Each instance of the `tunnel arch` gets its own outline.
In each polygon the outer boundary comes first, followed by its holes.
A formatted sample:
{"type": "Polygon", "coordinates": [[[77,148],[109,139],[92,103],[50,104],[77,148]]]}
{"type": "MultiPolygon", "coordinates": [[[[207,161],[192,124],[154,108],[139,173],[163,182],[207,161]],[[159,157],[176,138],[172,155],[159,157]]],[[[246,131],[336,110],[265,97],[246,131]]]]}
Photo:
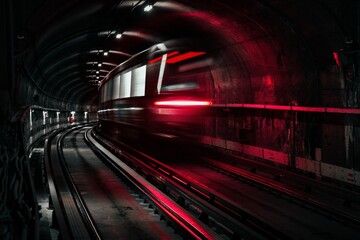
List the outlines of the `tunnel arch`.
{"type": "MultiPolygon", "coordinates": [[[[33,41],[28,41],[30,51],[20,56],[33,79],[44,92],[53,92],[52,81],[67,81],[64,76],[65,72],[56,71],[57,67],[66,68],[66,65],[79,65],[91,49],[107,49],[134,54],[156,43],[185,36],[189,38],[202,39],[204,47],[217,56],[212,69],[216,90],[217,103],[255,103],[288,104],[294,101],[301,105],[320,105],[327,102],[327,78],[333,81],[330,85],[341,85],[338,79],[339,71],[331,54],[344,46],[344,37],[354,37],[354,24],[345,24],[357,16],[346,14],[345,8],[355,5],[352,1],[346,1],[342,4],[335,2],[312,1],[308,0],[300,2],[296,1],[232,1],[228,0],[198,1],[180,0],[178,1],[156,1],[153,13],[143,14],[139,5],[131,5],[131,1],[124,1],[120,4],[115,1],[106,3],[95,1],[85,7],[81,1],[58,8],[42,22],[40,15],[54,8],[48,4],[41,5],[36,11],[37,16],[28,16],[28,32],[32,32],[33,41]],[[116,42],[109,38],[114,30],[120,30],[124,35],[123,42],[116,42]],[[98,37],[101,31],[109,31],[106,36],[98,37]],[[74,57],[65,61],[67,55],[74,57]],[[79,15],[71,17],[75,12],[79,15]],[[67,27],[71,31],[64,31],[67,27]]],[[[113,60],[118,64],[127,59],[126,55],[113,60]]],[[[81,67],[73,71],[81,71],[85,67],[81,67]]],[[[334,105],[341,106],[340,101],[334,105]]]]}

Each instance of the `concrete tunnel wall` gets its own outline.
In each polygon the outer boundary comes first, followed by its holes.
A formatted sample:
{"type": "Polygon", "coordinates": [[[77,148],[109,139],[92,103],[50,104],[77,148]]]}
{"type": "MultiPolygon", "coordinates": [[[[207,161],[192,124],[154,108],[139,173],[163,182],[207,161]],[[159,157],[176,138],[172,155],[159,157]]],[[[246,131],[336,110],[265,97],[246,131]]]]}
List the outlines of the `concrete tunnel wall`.
{"type": "MultiPolygon", "coordinates": [[[[192,13],[188,14],[201,26],[206,26],[208,35],[206,39],[211,39],[210,51],[215,54],[216,60],[211,69],[215,92],[214,103],[222,104],[235,103],[250,103],[259,104],[313,106],[348,108],[360,107],[351,97],[358,92],[358,88],[351,94],[346,94],[346,81],[343,77],[342,69],[337,66],[332,54],[345,47],[345,38],[351,36],[352,26],[347,22],[352,16],[344,16],[349,13],[342,12],[343,8],[334,4],[328,8],[319,3],[318,8],[314,8],[315,4],[306,3],[284,3],[275,9],[264,4],[253,3],[253,7],[243,11],[226,9],[219,9],[217,13],[192,13]],[[232,10],[236,13],[229,14],[232,10]],[[223,18],[221,14],[227,14],[223,18]]],[[[309,159],[317,159],[316,152],[321,152],[318,160],[352,169],[360,169],[360,154],[356,147],[360,143],[358,115],[321,114],[309,113],[294,114],[280,111],[252,111],[226,109],[216,113],[216,117],[207,122],[204,127],[206,136],[238,142],[293,155],[293,162],[297,156],[309,159]]],[[[288,164],[295,166],[296,162],[288,164]]]]}
{"type": "MultiPolygon", "coordinates": [[[[333,51],[337,51],[344,46],[343,35],[338,26],[334,25],[330,32],[324,28],[328,21],[313,23],[318,27],[311,27],[321,32],[323,41],[328,42],[326,46],[312,45],[312,29],[308,29],[306,24],[303,29],[291,18],[259,4],[255,7],[244,12],[228,14],[229,9],[218,10],[227,16],[216,15],[209,13],[194,14],[193,18],[207,28],[210,36],[205,39],[213,39],[210,47],[217,58],[212,69],[213,73],[217,103],[257,103],[287,105],[294,101],[299,105],[316,106],[321,105],[321,75],[325,73],[339,75],[339,71],[334,72],[335,62],[332,56],[333,51]],[[329,40],[328,36],[333,35],[335,30],[337,37],[329,40]]],[[[305,16],[312,20],[313,14],[317,16],[320,13],[310,12],[305,9],[299,9],[307,13],[301,21],[306,21],[305,16]]]]}
{"type": "MultiPolygon", "coordinates": [[[[47,108],[58,109],[62,111],[84,111],[93,112],[97,111],[97,102],[90,103],[86,105],[82,105],[74,101],[67,101],[66,98],[62,99],[55,98],[50,94],[43,92],[42,90],[34,81],[24,70],[25,69],[18,69],[19,73],[16,81],[16,93],[15,104],[18,106],[29,106],[33,105],[40,106],[47,108]]],[[[67,94],[66,90],[63,95],[67,94]]]]}

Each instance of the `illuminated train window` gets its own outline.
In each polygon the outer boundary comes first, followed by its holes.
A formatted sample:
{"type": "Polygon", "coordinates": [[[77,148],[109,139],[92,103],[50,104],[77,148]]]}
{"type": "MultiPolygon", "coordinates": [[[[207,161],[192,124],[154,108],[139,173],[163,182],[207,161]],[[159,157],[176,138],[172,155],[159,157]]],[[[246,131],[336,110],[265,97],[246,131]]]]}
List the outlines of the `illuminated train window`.
{"type": "Polygon", "coordinates": [[[155,58],[147,62],[148,65],[139,65],[130,67],[123,71],[118,73],[102,85],[100,90],[101,96],[100,102],[102,103],[113,100],[134,97],[142,97],[146,95],[152,95],[156,92],[157,94],[166,93],[174,93],[183,91],[184,94],[200,94],[200,91],[206,89],[206,83],[209,78],[205,62],[197,57],[205,54],[205,52],[190,52],[180,53],[178,50],[155,58]],[[196,57],[197,61],[191,61],[196,57]]]}
{"type": "Polygon", "coordinates": [[[116,99],[120,98],[120,86],[121,78],[121,74],[117,74],[111,81],[113,81],[113,95],[112,99],[116,99]]]}
{"type": "Polygon", "coordinates": [[[120,93],[119,97],[122,98],[126,98],[130,97],[131,89],[131,77],[132,73],[130,70],[129,72],[123,73],[121,74],[120,89],[120,93]]]}
{"type": "Polygon", "coordinates": [[[131,97],[140,96],[145,96],[145,92],[146,74],[146,65],[137,68],[132,71],[131,86],[131,97]]]}

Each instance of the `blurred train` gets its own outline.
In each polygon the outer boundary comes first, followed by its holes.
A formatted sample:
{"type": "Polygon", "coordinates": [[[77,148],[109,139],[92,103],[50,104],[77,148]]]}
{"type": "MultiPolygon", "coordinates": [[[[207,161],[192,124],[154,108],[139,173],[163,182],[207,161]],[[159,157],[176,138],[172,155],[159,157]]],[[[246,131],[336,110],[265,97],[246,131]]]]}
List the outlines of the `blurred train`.
{"type": "Polygon", "coordinates": [[[213,94],[213,83],[209,66],[212,62],[212,57],[205,51],[195,47],[185,47],[184,41],[177,40],[155,45],[144,51],[132,57],[112,70],[101,82],[99,100],[100,101],[98,114],[99,118],[98,131],[110,137],[125,140],[138,142],[144,139],[165,139],[179,142],[196,143],[201,135],[203,119],[207,108],[212,104],[213,94]]]}

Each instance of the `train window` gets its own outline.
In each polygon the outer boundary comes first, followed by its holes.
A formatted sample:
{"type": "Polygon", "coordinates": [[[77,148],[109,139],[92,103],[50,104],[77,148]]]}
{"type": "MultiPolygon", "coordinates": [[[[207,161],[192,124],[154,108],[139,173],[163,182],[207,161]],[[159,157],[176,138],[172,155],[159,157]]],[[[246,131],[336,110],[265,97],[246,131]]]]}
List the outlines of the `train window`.
{"type": "Polygon", "coordinates": [[[118,74],[112,79],[113,83],[113,99],[117,99],[120,98],[120,84],[121,76],[122,75],[118,74]]]}
{"type": "Polygon", "coordinates": [[[131,76],[132,72],[130,70],[129,72],[123,73],[121,74],[120,91],[120,98],[126,98],[130,97],[131,89],[131,76]]]}
{"type": "Polygon", "coordinates": [[[107,96],[106,94],[107,98],[106,101],[109,101],[113,99],[112,96],[113,98],[113,79],[110,79],[107,83],[107,96]]]}
{"type": "Polygon", "coordinates": [[[146,73],[146,65],[136,68],[132,71],[131,82],[131,95],[132,97],[139,96],[145,96],[145,91],[146,73]]]}

